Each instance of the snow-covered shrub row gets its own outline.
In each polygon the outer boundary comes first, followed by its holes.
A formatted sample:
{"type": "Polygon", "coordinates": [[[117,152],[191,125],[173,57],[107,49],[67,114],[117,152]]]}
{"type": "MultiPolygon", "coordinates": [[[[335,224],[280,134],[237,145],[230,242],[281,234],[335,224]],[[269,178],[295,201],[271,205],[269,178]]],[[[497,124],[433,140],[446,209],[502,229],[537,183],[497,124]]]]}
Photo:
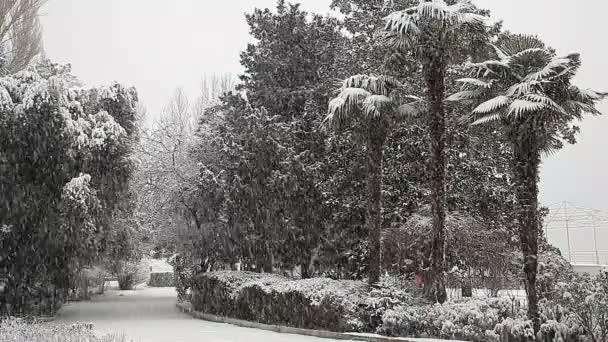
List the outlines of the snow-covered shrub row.
{"type": "Polygon", "coordinates": [[[580,341],[574,338],[585,333],[590,341],[608,342],[608,270],[604,270],[594,276],[587,274],[573,274],[570,280],[558,283],[555,288],[555,294],[552,301],[547,301],[541,306],[543,317],[547,322],[545,329],[560,337],[563,342],[580,341]]]}
{"type": "Polygon", "coordinates": [[[407,290],[404,282],[389,278],[383,279],[378,288],[371,291],[364,281],[340,281],[327,278],[317,278],[301,280],[294,280],[276,275],[245,272],[212,272],[196,276],[193,280],[191,301],[195,310],[220,315],[270,324],[278,324],[304,328],[340,331],[351,331],[372,332],[381,322],[381,318],[385,311],[397,305],[417,305],[425,303],[413,290],[407,290]]]}
{"type": "Polygon", "coordinates": [[[175,282],[174,281],[174,276],[173,272],[166,272],[158,273],[160,272],[150,273],[150,278],[148,282],[148,286],[153,287],[173,287],[175,282]]]}
{"type": "Polygon", "coordinates": [[[568,279],[551,286],[551,295],[540,302],[542,323],[539,335],[535,338],[532,323],[526,319],[524,310],[505,298],[490,298],[423,307],[400,306],[387,310],[382,319],[382,325],[377,329],[377,333],[394,336],[440,338],[484,342],[498,341],[503,342],[531,342],[535,341],[552,342],[584,342],[591,341],[608,342],[608,271],[604,271],[596,276],[585,274],[570,274],[568,279]]]}
{"type": "Polygon", "coordinates": [[[125,342],[129,341],[126,337],[117,335],[110,335],[100,336],[91,329],[91,325],[87,324],[58,325],[36,324],[30,324],[21,320],[13,319],[0,321],[0,341],[5,342],[54,342],[58,341],[67,342],[125,342]]]}
{"type": "Polygon", "coordinates": [[[454,339],[483,342],[497,340],[497,336],[494,332],[495,326],[500,322],[510,317],[522,317],[524,312],[510,300],[505,298],[489,298],[482,300],[468,300],[440,305],[426,306],[399,306],[389,310],[384,314],[382,325],[377,329],[377,333],[393,336],[454,339]]]}

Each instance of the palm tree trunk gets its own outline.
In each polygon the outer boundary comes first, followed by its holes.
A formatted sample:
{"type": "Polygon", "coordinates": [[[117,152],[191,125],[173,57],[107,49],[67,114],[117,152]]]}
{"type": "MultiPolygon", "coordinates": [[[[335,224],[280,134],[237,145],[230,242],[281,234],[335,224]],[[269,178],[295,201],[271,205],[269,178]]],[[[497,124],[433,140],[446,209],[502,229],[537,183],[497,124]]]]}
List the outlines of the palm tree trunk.
{"type": "Polygon", "coordinates": [[[431,206],[433,222],[433,236],[431,256],[431,266],[430,273],[425,281],[428,281],[429,297],[440,303],[447,301],[447,293],[445,287],[445,236],[446,204],[446,164],[445,141],[446,125],[443,104],[445,93],[444,79],[445,75],[445,64],[440,57],[434,56],[427,65],[424,72],[428,89],[428,96],[430,104],[429,119],[429,126],[431,154],[430,176],[431,194],[431,206]]]}
{"type": "Polygon", "coordinates": [[[368,207],[367,220],[369,239],[368,254],[369,252],[369,281],[370,285],[374,285],[379,281],[381,270],[381,239],[382,217],[382,184],[383,162],[383,147],[386,136],[383,119],[379,118],[370,119],[368,130],[367,155],[368,165],[367,176],[368,198],[368,207]]]}
{"type": "Polygon", "coordinates": [[[539,234],[538,205],[538,184],[540,160],[540,155],[535,135],[533,132],[514,142],[514,164],[515,187],[517,203],[517,209],[516,213],[520,240],[524,261],[523,267],[528,303],[528,318],[533,321],[534,330],[537,334],[540,329],[540,318],[538,304],[538,297],[536,281],[537,277],[539,234]]]}

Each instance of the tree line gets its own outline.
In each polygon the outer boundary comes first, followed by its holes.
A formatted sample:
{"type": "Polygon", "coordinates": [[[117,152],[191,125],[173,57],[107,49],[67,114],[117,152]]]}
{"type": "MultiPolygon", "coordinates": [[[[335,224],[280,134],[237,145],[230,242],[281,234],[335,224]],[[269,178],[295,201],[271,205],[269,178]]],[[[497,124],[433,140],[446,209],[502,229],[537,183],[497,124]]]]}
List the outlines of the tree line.
{"type": "Polygon", "coordinates": [[[334,0],[330,7],[341,12],[342,19],[307,13],[298,6],[279,0],[275,11],[258,9],[245,17],[254,40],[240,55],[245,71],[235,89],[222,89],[224,94],[190,119],[199,121],[186,139],[164,133],[170,151],[157,152],[154,157],[171,166],[164,175],[149,167],[143,188],[162,203],[155,203],[156,216],[149,216],[168,249],[179,254],[180,261],[197,273],[241,263],[243,269],[270,272],[298,267],[302,278],[321,275],[337,278],[368,278],[371,284],[377,282],[382,270],[400,273],[424,271],[427,296],[439,302],[446,301],[446,276],[455,268],[484,275],[491,273],[522,275],[528,294],[530,318],[538,323],[536,274],[539,254],[550,248],[541,237],[542,210],[538,207],[538,180],[541,155],[560,149],[564,143],[574,143],[578,128],[570,123],[586,113],[599,114],[593,105],[606,94],[578,88],[570,82],[581,65],[578,54],[561,56],[534,36],[513,34],[502,29],[501,23],[489,25],[489,12],[462,1],[392,1],[334,0]],[[164,180],[174,177],[169,187],[164,180]]]}

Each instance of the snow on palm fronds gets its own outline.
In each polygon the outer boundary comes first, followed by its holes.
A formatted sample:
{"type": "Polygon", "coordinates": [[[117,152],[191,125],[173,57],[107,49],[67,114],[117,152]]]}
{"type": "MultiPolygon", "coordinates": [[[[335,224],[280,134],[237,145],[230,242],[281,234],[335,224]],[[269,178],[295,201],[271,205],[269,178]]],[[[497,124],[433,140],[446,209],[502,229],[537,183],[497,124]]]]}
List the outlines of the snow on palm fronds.
{"type": "Polygon", "coordinates": [[[481,101],[464,120],[474,124],[490,123],[499,121],[510,125],[514,128],[525,122],[528,126],[546,127],[541,138],[542,151],[549,152],[561,146],[561,134],[572,120],[580,120],[584,114],[600,114],[596,107],[597,103],[607,97],[608,93],[578,88],[570,82],[581,66],[581,59],[579,53],[571,53],[564,55],[557,55],[554,50],[547,48],[537,37],[525,35],[516,35],[501,40],[494,46],[498,59],[467,65],[471,72],[471,77],[460,79],[462,86],[460,91],[448,97],[445,101],[458,102],[472,102],[481,101]]]}
{"type": "Polygon", "coordinates": [[[483,117],[490,116],[494,119],[511,117],[517,119],[527,114],[536,115],[554,113],[570,116],[578,116],[579,112],[584,110],[591,113],[598,113],[593,104],[597,101],[604,99],[608,94],[594,91],[581,89],[568,83],[581,66],[580,54],[572,53],[562,56],[558,56],[533,36],[516,36],[495,47],[499,59],[468,65],[474,75],[484,75],[477,78],[466,78],[457,80],[464,84],[461,91],[448,97],[448,101],[459,101],[473,99],[476,95],[480,98],[489,97],[489,99],[475,108],[473,112],[475,118],[474,122],[482,122],[493,121],[483,117]],[[504,74],[499,74],[490,68],[494,65],[499,65],[503,67],[504,74]],[[562,84],[566,84],[565,89],[559,89],[562,84]]]}
{"type": "Polygon", "coordinates": [[[421,0],[417,6],[411,7],[400,11],[394,12],[384,18],[385,22],[386,40],[389,45],[399,48],[412,47],[416,45],[416,39],[426,34],[426,27],[431,24],[439,25],[446,29],[453,29],[464,25],[468,25],[480,27],[485,25],[485,17],[474,12],[475,8],[469,1],[459,1],[452,5],[448,5],[444,0],[433,0],[431,1],[421,0]]]}
{"type": "Polygon", "coordinates": [[[418,111],[418,106],[421,100],[410,96],[405,96],[405,98],[411,100],[407,103],[400,103],[400,91],[402,84],[394,77],[386,75],[354,75],[338,83],[338,92],[336,97],[330,101],[328,108],[328,114],[323,122],[326,125],[343,126],[352,120],[355,115],[362,114],[364,118],[371,119],[384,118],[394,115],[410,115],[418,111]]]}

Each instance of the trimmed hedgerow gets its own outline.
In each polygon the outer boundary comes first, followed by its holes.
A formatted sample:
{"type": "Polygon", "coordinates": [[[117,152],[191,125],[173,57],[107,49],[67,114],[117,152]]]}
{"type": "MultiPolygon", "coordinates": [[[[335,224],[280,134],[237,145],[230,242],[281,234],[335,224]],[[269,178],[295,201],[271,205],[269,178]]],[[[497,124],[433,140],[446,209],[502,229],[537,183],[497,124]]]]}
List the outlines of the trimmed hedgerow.
{"type": "Polygon", "coordinates": [[[385,311],[397,305],[418,305],[426,302],[413,290],[408,288],[405,282],[397,279],[385,278],[377,288],[371,290],[364,281],[340,281],[327,278],[318,278],[302,280],[292,280],[278,275],[243,272],[214,272],[199,275],[193,278],[191,301],[195,310],[213,314],[270,324],[274,324],[313,329],[322,329],[336,331],[352,331],[367,332],[374,331],[381,323],[381,318],[385,311]]]}
{"type": "Polygon", "coordinates": [[[171,287],[175,286],[174,273],[172,272],[164,272],[162,273],[152,273],[150,274],[150,278],[148,282],[148,286],[153,287],[171,287]]]}

